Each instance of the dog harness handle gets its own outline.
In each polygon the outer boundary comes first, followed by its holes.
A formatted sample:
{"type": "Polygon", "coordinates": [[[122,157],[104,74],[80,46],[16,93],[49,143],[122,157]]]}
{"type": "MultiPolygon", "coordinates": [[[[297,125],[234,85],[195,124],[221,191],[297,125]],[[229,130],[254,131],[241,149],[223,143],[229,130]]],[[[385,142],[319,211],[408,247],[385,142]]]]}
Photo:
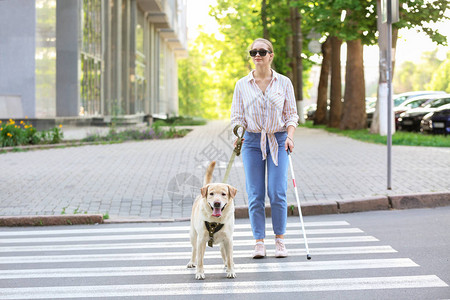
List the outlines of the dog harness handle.
{"type": "Polygon", "coordinates": [[[209,236],[208,245],[209,247],[213,247],[214,237],[213,239],[214,233],[215,233],[221,230],[221,229],[224,225],[225,224],[214,222],[209,222],[205,221],[205,225],[207,230],[208,230],[209,236]]]}

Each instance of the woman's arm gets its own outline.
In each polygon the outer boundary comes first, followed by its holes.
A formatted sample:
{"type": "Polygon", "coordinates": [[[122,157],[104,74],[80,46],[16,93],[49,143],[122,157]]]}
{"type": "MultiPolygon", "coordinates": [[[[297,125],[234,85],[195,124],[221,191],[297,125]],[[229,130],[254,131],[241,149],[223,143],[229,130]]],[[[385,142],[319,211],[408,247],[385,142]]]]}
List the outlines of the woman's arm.
{"type": "MultiPolygon", "coordinates": [[[[243,128],[247,128],[247,124],[245,120],[244,102],[239,89],[239,82],[237,82],[235,87],[232,104],[231,109],[231,116],[230,116],[232,128],[233,128],[237,125],[239,125],[243,127],[243,128]]],[[[236,147],[237,137],[234,141],[233,146],[236,147]]],[[[244,139],[242,139],[243,143],[244,139]]]]}
{"type": "Polygon", "coordinates": [[[243,126],[245,129],[247,126],[245,119],[244,102],[239,87],[239,82],[237,82],[235,88],[232,103],[231,110],[231,114],[230,118],[231,120],[231,124],[233,128],[237,125],[243,126]]]}
{"type": "Polygon", "coordinates": [[[298,125],[298,120],[299,118],[297,112],[295,96],[294,90],[292,84],[290,80],[288,80],[288,85],[286,91],[286,97],[285,104],[283,110],[283,117],[285,121],[285,125],[287,129],[287,133],[288,135],[285,144],[285,150],[289,149],[292,153],[294,146],[294,134],[295,130],[298,125]]]}

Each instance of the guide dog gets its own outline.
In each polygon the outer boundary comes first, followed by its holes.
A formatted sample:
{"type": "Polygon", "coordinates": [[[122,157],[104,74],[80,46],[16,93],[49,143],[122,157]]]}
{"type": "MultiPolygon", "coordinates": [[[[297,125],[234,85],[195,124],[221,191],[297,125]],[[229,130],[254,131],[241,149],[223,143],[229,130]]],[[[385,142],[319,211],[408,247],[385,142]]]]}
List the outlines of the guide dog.
{"type": "Polygon", "coordinates": [[[190,232],[190,239],[192,246],[192,254],[191,259],[187,265],[187,268],[193,268],[197,267],[195,277],[196,279],[201,280],[205,279],[204,268],[203,262],[207,243],[211,247],[215,244],[220,244],[220,250],[222,258],[226,268],[227,278],[235,278],[236,274],[234,270],[233,252],[233,235],[235,218],[234,215],[234,198],[237,192],[237,189],[227,184],[221,183],[210,183],[212,179],[212,174],[215,167],[215,160],[208,165],[204,180],[204,185],[201,189],[201,194],[196,198],[192,208],[190,232]]]}

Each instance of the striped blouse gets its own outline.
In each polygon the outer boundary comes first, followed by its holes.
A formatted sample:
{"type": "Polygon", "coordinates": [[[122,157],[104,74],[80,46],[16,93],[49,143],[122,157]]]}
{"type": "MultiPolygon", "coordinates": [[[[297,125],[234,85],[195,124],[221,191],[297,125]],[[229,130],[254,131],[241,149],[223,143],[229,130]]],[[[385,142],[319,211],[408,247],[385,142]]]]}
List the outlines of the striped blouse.
{"type": "Polygon", "coordinates": [[[247,131],[255,133],[261,133],[261,139],[260,144],[263,161],[267,158],[266,144],[268,137],[270,152],[274,162],[278,167],[278,144],[274,134],[275,132],[286,131],[289,125],[297,127],[298,123],[298,118],[294,91],[293,86],[289,78],[280,74],[272,70],[272,79],[264,94],[257,84],[252,71],[246,76],[242,78],[237,82],[235,87],[231,110],[231,119],[232,127],[239,125],[243,126],[247,131]]]}

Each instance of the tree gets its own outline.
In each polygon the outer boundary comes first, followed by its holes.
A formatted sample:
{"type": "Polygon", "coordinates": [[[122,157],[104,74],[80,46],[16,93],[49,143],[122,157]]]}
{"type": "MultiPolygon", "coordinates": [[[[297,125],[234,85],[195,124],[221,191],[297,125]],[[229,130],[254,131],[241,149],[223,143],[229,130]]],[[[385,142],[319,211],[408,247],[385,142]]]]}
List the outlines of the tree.
{"type": "Polygon", "coordinates": [[[416,62],[406,61],[401,65],[397,67],[397,71],[394,76],[394,88],[396,93],[399,93],[417,90],[426,90],[427,86],[430,82],[433,75],[442,63],[443,61],[438,59],[436,55],[437,53],[437,49],[429,52],[424,52],[420,61],[416,62]]]}
{"type": "Polygon", "coordinates": [[[431,90],[439,90],[444,91],[448,93],[450,93],[450,51],[447,55],[447,59],[443,62],[441,64],[438,69],[434,72],[431,82],[427,85],[427,88],[431,90]]]}
{"type": "Polygon", "coordinates": [[[208,72],[211,68],[211,59],[207,57],[211,50],[202,45],[201,40],[206,38],[200,35],[196,44],[190,45],[189,56],[188,58],[180,60],[178,65],[179,109],[181,115],[204,117],[205,118],[217,118],[218,114],[215,108],[216,106],[213,100],[215,91],[213,79],[208,72]]]}
{"type": "Polygon", "coordinates": [[[339,38],[335,36],[330,36],[331,46],[331,74],[330,97],[330,109],[329,120],[328,127],[339,128],[342,114],[342,92],[341,71],[340,50],[342,42],[339,38]]]}
{"type": "MultiPolygon", "coordinates": [[[[290,9],[289,0],[267,0],[263,1],[249,0],[218,0],[217,5],[211,8],[210,14],[215,17],[220,26],[220,30],[224,39],[222,45],[227,51],[222,51],[216,60],[215,67],[218,72],[222,74],[221,89],[224,99],[221,103],[222,107],[230,106],[235,82],[241,77],[246,75],[252,68],[246,47],[250,46],[253,40],[259,37],[269,36],[274,48],[274,54],[273,69],[286,76],[295,69],[299,75],[293,82],[299,100],[302,93],[297,93],[298,86],[302,86],[302,82],[306,72],[311,67],[312,63],[301,64],[301,46],[298,51],[294,51],[287,40],[295,36],[290,21],[290,9]]],[[[299,24],[296,39],[301,41],[301,33],[299,24]]]]}
{"type": "Polygon", "coordinates": [[[331,42],[328,37],[322,45],[322,54],[323,56],[319,82],[317,101],[317,107],[314,119],[314,125],[325,124],[327,123],[327,110],[328,102],[327,104],[328,96],[328,81],[330,66],[331,42]]]}
{"type": "Polygon", "coordinates": [[[363,45],[360,39],[354,39],[356,40],[347,41],[347,59],[346,68],[345,85],[344,100],[343,113],[340,126],[341,129],[361,129],[366,127],[365,104],[364,68],[363,65],[363,45]]]}
{"type": "MultiPolygon", "coordinates": [[[[331,1],[320,0],[322,1],[309,2],[305,5],[304,1],[297,1],[296,5],[305,11],[305,17],[310,22],[310,26],[323,35],[335,37],[352,44],[347,49],[347,57],[350,61],[347,61],[346,68],[347,79],[351,79],[352,83],[346,80],[346,88],[344,96],[344,108],[340,125],[341,128],[355,129],[363,128],[365,121],[364,77],[356,74],[363,74],[363,61],[357,58],[362,58],[362,46],[358,47],[359,44],[366,45],[374,44],[376,40],[375,33],[376,33],[375,10],[374,0],[342,0],[330,2],[331,1]],[[341,13],[345,13],[346,17],[341,21],[341,13]],[[355,51],[360,51],[357,53],[352,53],[355,51]],[[351,61],[356,59],[356,62],[351,61]]],[[[340,102],[334,101],[331,108],[334,112],[335,117],[339,107],[333,108],[334,105],[341,106],[340,102]]],[[[318,94],[323,94],[323,91],[318,91],[318,94]]],[[[335,88],[336,82],[332,79],[335,88]]],[[[332,75],[337,76],[336,71],[332,75]]],[[[332,65],[337,65],[335,61],[332,65]]],[[[326,87],[321,85],[321,89],[326,87]]]]}

